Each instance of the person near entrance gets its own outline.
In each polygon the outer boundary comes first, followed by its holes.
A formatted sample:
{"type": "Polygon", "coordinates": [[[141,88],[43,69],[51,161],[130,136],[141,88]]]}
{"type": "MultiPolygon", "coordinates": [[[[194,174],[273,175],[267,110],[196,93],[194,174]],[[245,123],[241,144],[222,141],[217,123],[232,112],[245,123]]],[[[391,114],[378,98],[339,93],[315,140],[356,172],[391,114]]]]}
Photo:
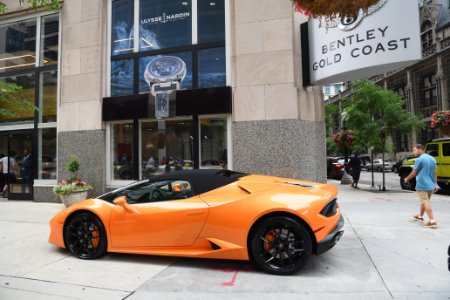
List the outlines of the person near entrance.
{"type": "Polygon", "coordinates": [[[23,156],[19,160],[18,164],[20,168],[20,176],[22,177],[21,192],[25,194],[27,186],[30,190],[31,187],[29,187],[32,183],[32,158],[30,152],[28,148],[24,148],[23,152],[23,156]]]}
{"type": "Polygon", "coordinates": [[[413,147],[414,155],[418,156],[413,166],[413,170],[404,180],[405,184],[414,177],[416,177],[416,189],[419,199],[421,202],[419,214],[414,214],[413,217],[415,221],[423,222],[424,220],[423,216],[426,211],[429,221],[423,225],[428,228],[436,228],[437,224],[434,218],[430,202],[431,196],[433,192],[437,191],[437,183],[436,162],[434,158],[425,152],[424,145],[418,144],[413,147]]]}
{"type": "Polygon", "coordinates": [[[6,198],[8,195],[8,189],[9,185],[15,181],[15,170],[14,172],[16,162],[14,158],[16,154],[15,151],[10,151],[8,156],[6,156],[0,159],[0,163],[2,166],[2,173],[4,184],[4,186],[2,192],[2,196],[6,198]]]}

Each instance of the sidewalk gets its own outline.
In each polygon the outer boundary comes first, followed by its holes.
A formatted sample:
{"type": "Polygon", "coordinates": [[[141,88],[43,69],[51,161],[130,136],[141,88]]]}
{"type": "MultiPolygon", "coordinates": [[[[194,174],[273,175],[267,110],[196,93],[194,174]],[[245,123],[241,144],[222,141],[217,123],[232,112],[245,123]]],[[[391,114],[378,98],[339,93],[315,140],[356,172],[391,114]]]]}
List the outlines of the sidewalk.
{"type": "Polygon", "coordinates": [[[191,259],[115,254],[109,254],[98,260],[80,260],[47,243],[49,229],[48,220],[62,208],[62,204],[9,201],[0,200],[0,299],[106,299],[110,300],[119,299],[271,299],[275,298],[300,299],[450,299],[450,273],[447,269],[447,249],[450,242],[450,196],[433,195],[432,204],[439,225],[439,229],[427,229],[409,220],[418,207],[417,195],[412,192],[392,191],[380,192],[362,184],[360,191],[347,186],[337,185],[340,190],[339,201],[346,220],[344,236],[335,248],[320,256],[312,258],[304,270],[293,276],[276,276],[265,274],[246,262],[191,259]]]}

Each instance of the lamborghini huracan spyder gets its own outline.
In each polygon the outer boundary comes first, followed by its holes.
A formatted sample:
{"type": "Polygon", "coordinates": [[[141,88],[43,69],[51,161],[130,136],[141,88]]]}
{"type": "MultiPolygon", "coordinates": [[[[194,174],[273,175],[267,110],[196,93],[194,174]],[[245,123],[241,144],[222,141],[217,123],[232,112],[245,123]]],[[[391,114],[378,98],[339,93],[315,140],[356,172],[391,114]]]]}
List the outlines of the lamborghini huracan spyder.
{"type": "Polygon", "coordinates": [[[292,179],[214,170],[195,170],[168,173],[140,181],[95,198],[81,201],[61,211],[50,221],[51,233],[48,241],[58,246],[66,248],[77,257],[84,259],[98,258],[107,252],[115,252],[141,254],[241,260],[252,260],[265,271],[275,274],[291,274],[301,270],[312,254],[318,255],[332,248],[342,236],[344,223],[336,197],[338,191],[333,185],[308,182],[292,179]]]}

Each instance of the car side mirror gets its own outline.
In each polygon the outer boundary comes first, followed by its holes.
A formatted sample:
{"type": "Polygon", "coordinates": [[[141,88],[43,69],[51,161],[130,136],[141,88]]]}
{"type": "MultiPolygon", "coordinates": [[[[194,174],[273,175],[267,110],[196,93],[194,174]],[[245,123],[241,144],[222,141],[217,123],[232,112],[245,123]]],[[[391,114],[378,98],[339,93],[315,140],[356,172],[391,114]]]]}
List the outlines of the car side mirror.
{"type": "Polygon", "coordinates": [[[127,203],[127,199],[126,196],[120,196],[113,200],[113,203],[123,208],[128,211],[135,213],[139,213],[139,210],[132,206],[127,203]]]}
{"type": "Polygon", "coordinates": [[[117,205],[125,208],[128,204],[127,203],[126,196],[122,196],[115,198],[113,201],[113,203],[117,205]]]}

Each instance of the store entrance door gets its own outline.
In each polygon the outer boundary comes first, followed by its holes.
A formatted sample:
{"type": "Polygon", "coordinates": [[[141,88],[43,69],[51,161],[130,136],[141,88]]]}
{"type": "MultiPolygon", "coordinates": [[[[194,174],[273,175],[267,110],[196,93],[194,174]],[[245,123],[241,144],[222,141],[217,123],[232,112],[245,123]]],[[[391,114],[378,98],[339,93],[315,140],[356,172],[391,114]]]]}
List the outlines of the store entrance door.
{"type": "MultiPolygon", "coordinates": [[[[34,169],[35,167],[32,148],[33,144],[33,136],[32,131],[19,131],[0,136],[0,141],[2,145],[7,144],[7,151],[3,154],[9,158],[9,163],[3,164],[3,168],[7,168],[3,174],[3,185],[6,185],[7,198],[11,200],[33,200],[33,191],[34,169]],[[6,172],[8,176],[4,176],[6,172]]],[[[6,158],[1,160],[5,162],[6,158]]]]}

